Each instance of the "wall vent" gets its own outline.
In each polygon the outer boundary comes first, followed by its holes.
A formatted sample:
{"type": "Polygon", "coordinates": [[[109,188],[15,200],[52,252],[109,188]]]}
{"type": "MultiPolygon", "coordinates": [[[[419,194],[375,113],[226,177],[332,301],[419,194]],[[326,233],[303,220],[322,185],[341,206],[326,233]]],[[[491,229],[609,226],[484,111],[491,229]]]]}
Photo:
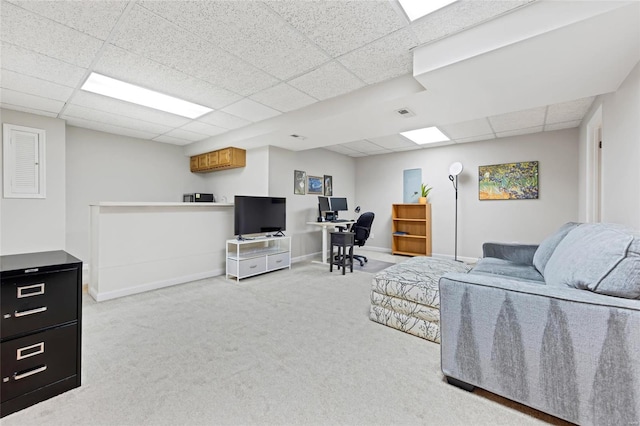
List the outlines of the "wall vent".
{"type": "Polygon", "coordinates": [[[407,108],[402,108],[395,111],[395,112],[399,115],[406,118],[407,117],[411,117],[415,116],[415,113],[409,109],[407,108]]]}

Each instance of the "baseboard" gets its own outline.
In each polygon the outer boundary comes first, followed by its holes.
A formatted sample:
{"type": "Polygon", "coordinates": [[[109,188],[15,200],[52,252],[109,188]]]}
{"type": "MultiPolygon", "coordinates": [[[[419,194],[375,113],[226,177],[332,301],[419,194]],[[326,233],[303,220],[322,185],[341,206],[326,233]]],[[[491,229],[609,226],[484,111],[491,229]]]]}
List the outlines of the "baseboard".
{"type": "MultiPolygon", "coordinates": [[[[478,257],[469,257],[457,256],[457,260],[461,261],[465,263],[474,264],[478,261],[478,257]]],[[[453,260],[455,259],[455,256],[442,254],[432,253],[432,257],[440,259],[453,260]]]]}
{"type": "Polygon", "coordinates": [[[166,280],[157,281],[143,284],[138,286],[124,289],[98,293],[93,288],[89,287],[89,295],[98,302],[100,302],[117,298],[145,292],[166,287],[218,276],[225,273],[225,269],[217,269],[195,274],[187,275],[166,280]]]}

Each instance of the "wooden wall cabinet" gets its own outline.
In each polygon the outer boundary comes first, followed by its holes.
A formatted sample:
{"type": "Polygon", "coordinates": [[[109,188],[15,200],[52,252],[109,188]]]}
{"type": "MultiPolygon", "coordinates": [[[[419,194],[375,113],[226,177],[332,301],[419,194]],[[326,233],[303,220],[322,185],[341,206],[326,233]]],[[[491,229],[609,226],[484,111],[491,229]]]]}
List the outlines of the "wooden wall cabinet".
{"type": "Polygon", "coordinates": [[[191,172],[209,172],[242,167],[246,167],[246,151],[242,149],[230,147],[190,157],[191,158],[190,167],[191,172]]]}
{"type": "Polygon", "coordinates": [[[392,204],[392,254],[408,255],[413,256],[431,256],[432,252],[431,241],[431,204],[392,204]]]}

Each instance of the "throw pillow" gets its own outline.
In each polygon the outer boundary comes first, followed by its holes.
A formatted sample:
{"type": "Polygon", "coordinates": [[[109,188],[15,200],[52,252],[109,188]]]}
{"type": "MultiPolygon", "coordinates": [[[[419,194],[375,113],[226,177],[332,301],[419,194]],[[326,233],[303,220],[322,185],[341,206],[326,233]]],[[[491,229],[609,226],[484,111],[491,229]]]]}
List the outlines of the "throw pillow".
{"type": "Polygon", "coordinates": [[[599,223],[597,224],[585,224],[568,233],[558,245],[546,265],[544,275],[546,284],[554,286],[567,286],[613,296],[629,298],[640,298],[640,242],[631,230],[620,225],[599,223]]]}
{"type": "Polygon", "coordinates": [[[538,271],[539,272],[544,275],[544,271],[547,263],[558,245],[570,231],[576,228],[581,223],[569,222],[563,225],[554,233],[542,241],[534,254],[533,260],[533,264],[538,271]]]}

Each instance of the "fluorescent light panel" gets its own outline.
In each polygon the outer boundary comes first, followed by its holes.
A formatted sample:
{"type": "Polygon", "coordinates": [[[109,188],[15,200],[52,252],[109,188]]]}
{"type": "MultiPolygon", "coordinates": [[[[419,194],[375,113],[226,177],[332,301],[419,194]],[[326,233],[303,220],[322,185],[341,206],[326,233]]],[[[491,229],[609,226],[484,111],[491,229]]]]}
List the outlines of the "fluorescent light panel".
{"type": "Polygon", "coordinates": [[[401,132],[401,135],[420,145],[441,142],[449,141],[450,139],[445,135],[436,127],[429,127],[405,132],[401,132]]]}
{"type": "Polygon", "coordinates": [[[457,0],[398,0],[401,6],[411,21],[413,21],[455,2],[457,0]]]}
{"type": "Polygon", "coordinates": [[[95,93],[174,114],[193,119],[197,118],[214,110],[213,109],[196,104],[135,85],[92,72],[81,88],[83,90],[95,93]]]}

